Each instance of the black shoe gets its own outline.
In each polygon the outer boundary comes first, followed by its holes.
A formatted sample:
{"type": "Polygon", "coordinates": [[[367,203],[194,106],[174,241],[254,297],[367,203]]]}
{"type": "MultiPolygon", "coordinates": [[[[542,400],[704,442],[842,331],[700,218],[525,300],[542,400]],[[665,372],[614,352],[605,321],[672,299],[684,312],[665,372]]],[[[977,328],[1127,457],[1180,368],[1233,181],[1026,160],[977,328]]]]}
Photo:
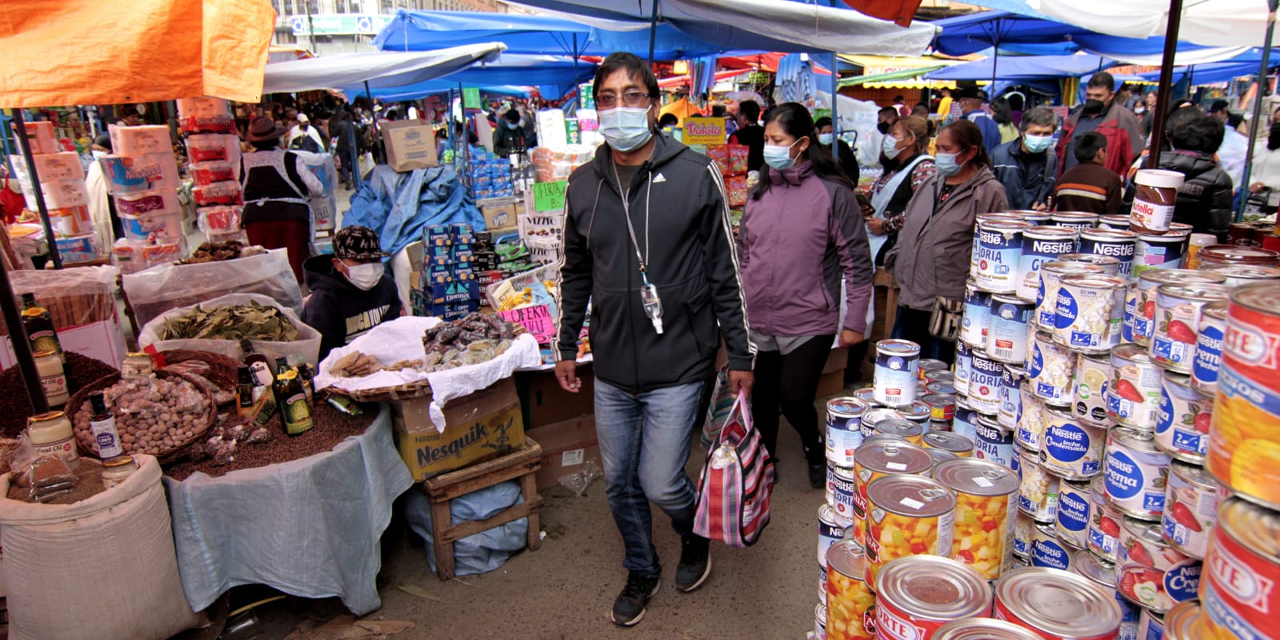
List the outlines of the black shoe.
{"type": "Polygon", "coordinates": [[[815,489],[821,489],[825,488],[827,480],[827,467],[825,462],[820,464],[808,463],[808,476],[811,487],[815,489]]]}
{"type": "Polygon", "coordinates": [[[645,614],[648,600],[659,592],[660,584],[660,575],[648,576],[640,572],[630,570],[626,585],[620,595],[616,598],[610,616],[610,620],[620,626],[629,627],[639,623],[645,614]]]}
{"type": "Polygon", "coordinates": [[[696,535],[691,535],[682,539],[682,551],[676,575],[676,588],[680,591],[686,593],[694,591],[703,585],[711,573],[711,562],[709,554],[709,540],[696,535]]]}

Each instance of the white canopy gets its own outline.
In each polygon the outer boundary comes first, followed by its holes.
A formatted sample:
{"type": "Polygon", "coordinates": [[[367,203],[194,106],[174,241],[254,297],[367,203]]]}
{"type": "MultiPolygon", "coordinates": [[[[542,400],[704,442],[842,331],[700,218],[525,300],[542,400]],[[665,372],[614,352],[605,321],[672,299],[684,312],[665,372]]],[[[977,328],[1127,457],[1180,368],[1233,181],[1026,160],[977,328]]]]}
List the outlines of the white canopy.
{"type": "Polygon", "coordinates": [[[466,68],[479,61],[494,62],[507,47],[499,42],[461,46],[427,52],[375,52],[338,55],[266,64],[263,93],[278,93],[320,89],[337,89],[353,93],[363,91],[366,81],[371,89],[390,89],[423,82],[448,75],[466,68]]]}
{"type": "MultiPolygon", "coordinates": [[[[1053,19],[1101,33],[1134,38],[1145,38],[1155,35],[1165,35],[1170,4],[1168,0],[1024,0],[1029,7],[1053,19]]],[[[1180,41],[1209,46],[1240,47],[1260,46],[1264,44],[1268,13],[1267,0],[1186,0],[1184,7],[1178,37],[1180,41]]]]}

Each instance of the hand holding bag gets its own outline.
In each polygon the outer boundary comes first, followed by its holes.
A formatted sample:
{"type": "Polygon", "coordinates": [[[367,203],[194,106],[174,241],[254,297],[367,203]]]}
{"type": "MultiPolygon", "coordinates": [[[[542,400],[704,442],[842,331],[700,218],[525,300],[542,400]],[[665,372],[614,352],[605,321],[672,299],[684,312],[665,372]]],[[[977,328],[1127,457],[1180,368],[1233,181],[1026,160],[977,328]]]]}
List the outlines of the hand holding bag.
{"type": "Polygon", "coordinates": [[[740,392],[723,428],[716,438],[700,476],[694,531],[698,535],[736,547],[746,547],[755,544],[770,519],[771,488],[775,480],[775,465],[759,434],[752,426],[748,399],[740,392]]]}

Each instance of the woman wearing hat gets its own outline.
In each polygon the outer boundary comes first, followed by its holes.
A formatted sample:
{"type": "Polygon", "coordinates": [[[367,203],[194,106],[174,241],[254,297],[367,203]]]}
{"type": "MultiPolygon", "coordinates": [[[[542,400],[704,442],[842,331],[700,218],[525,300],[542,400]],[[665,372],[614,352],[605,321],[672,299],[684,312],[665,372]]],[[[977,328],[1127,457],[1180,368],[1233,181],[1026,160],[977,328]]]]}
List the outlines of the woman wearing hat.
{"type": "Polygon", "coordinates": [[[254,149],[241,158],[241,184],[245,203],[242,218],[250,243],[271,249],[286,248],[291,269],[300,283],[303,279],[303,262],[309,257],[311,238],[311,213],[308,195],[322,195],[324,186],[305,166],[298,155],[280,147],[280,139],[287,132],[268,117],[260,115],[251,122],[245,138],[254,149]]]}

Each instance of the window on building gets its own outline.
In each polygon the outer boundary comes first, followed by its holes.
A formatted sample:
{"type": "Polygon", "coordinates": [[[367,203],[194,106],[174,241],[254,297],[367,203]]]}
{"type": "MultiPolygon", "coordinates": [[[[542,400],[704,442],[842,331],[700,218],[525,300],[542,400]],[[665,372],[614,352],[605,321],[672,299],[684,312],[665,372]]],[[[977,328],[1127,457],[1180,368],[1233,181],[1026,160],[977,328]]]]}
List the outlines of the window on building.
{"type": "Polygon", "coordinates": [[[279,15],[284,15],[285,13],[282,6],[281,0],[271,0],[271,4],[274,11],[279,15]]]}
{"type": "Polygon", "coordinates": [[[320,14],[319,0],[305,0],[306,8],[306,12],[311,15],[320,14]]]}
{"type": "Polygon", "coordinates": [[[334,0],[335,13],[348,13],[348,6],[346,0],[334,0]]]}
{"type": "Polygon", "coordinates": [[[380,0],[380,7],[381,13],[386,14],[394,13],[395,9],[394,0],[380,0]]]}

